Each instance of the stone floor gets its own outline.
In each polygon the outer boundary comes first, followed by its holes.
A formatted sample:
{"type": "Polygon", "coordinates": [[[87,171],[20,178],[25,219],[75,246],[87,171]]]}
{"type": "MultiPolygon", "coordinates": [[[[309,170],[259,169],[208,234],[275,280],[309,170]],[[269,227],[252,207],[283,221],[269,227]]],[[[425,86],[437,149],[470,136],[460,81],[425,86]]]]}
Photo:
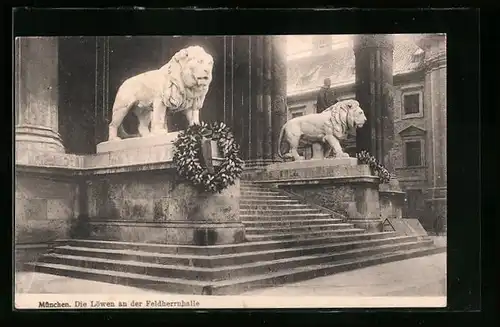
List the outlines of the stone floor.
{"type": "MultiPolygon", "coordinates": [[[[446,296],[446,253],[434,255],[379,265],[310,280],[272,288],[254,290],[240,295],[279,296],[369,296],[446,296]]],[[[16,274],[16,282],[15,289],[16,293],[24,293],[39,294],[43,293],[62,294],[136,294],[141,295],[158,294],[158,292],[105,283],[89,281],[39,273],[22,272],[16,274]]]]}

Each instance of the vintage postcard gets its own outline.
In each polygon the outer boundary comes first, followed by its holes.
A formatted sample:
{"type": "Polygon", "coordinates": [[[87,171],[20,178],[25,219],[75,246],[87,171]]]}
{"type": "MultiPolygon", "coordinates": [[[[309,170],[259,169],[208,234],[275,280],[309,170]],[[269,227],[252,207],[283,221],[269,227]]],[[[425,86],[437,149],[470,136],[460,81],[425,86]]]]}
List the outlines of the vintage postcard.
{"type": "Polygon", "coordinates": [[[446,34],[431,34],[131,36],[16,37],[13,73],[15,77],[15,213],[14,219],[15,283],[15,309],[272,308],[315,308],[445,307],[447,302],[446,244],[447,198],[446,152],[447,70],[446,34]]]}

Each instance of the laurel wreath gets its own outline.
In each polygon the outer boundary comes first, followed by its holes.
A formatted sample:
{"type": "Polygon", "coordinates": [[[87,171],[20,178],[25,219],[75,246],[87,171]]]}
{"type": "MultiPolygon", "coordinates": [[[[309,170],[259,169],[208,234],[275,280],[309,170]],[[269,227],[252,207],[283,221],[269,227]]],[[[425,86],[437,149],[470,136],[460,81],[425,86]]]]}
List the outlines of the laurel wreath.
{"type": "Polygon", "coordinates": [[[359,163],[364,164],[368,164],[371,170],[376,174],[377,174],[380,179],[382,183],[389,183],[390,179],[393,177],[389,171],[382,165],[379,163],[377,159],[368,152],[364,150],[356,154],[357,160],[358,158],[359,163]]]}
{"type": "Polygon", "coordinates": [[[180,132],[174,144],[175,148],[174,151],[173,160],[179,175],[204,191],[215,193],[219,193],[230,185],[234,185],[236,180],[239,178],[243,170],[243,161],[239,156],[239,145],[235,142],[233,134],[228,126],[222,122],[217,122],[209,124],[203,122],[199,125],[195,124],[180,132]],[[202,150],[202,141],[204,138],[216,141],[217,145],[222,153],[222,161],[220,165],[214,166],[214,170],[212,173],[208,171],[207,167],[203,165],[202,150]]]}

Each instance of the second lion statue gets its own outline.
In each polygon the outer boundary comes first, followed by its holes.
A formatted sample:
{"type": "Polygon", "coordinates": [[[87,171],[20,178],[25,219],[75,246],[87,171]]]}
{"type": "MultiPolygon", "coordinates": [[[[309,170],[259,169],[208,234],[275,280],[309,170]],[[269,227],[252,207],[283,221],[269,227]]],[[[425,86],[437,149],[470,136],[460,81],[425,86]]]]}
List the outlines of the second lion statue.
{"type": "Polygon", "coordinates": [[[184,112],[189,126],[200,123],[199,115],[212,80],[213,63],[213,57],[200,46],[190,46],[177,52],[168,63],[156,70],[149,71],[129,78],[119,87],[112,110],[112,119],[109,125],[109,141],[130,137],[125,131],[122,125],[124,119],[129,112],[135,113],[139,122],[138,131],[141,136],[167,134],[166,121],[166,112],[184,112]],[[148,128],[151,123],[151,130],[148,128]]]}
{"type": "Polygon", "coordinates": [[[292,158],[295,160],[303,160],[304,158],[298,154],[297,150],[300,142],[304,144],[323,143],[325,158],[332,149],[335,153],[335,157],[349,157],[349,155],[343,151],[339,141],[345,139],[349,131],[363,126],[367,119],[357,100],[344,100],[333,105],[318,114],[310,114],[294,118],[286,122],[281,129],[278,142],[278,153],[281,158],[292,158]],[[289,146],[289,152],[284,155],[281,154],[280,147],[283,137],[283,135],[289,146]]]}

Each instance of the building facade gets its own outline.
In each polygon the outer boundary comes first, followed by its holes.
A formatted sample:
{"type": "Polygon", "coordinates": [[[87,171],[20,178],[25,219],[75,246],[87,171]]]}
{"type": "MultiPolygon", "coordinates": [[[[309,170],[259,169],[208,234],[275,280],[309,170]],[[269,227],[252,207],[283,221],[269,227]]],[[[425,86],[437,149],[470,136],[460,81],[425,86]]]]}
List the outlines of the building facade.
{"type": "MultiPolygon", "coordinates": [[[[393,85],[392,89],[394,138],[387,165],[391,167],[407,195],[404,215],[408,217],[418,217],[425,228],[433,230],[442,226],[442,218],[446,218],[446,52],[445,37],[441,35],[395,35],[394,39],[393,54],[393,85]]],[[[316,112],[316,96],[325,78],[330,78],[337,100],[356,99],[355,58],[352,40],[347,35],[337,40],[331,37],[320,36],[310,39],[312,49],[288,56],[288,69],[287,92],[288,119],[316,112]]],[[[344,144],[346,151],[353,156],[356,152],[356,135],[350,135],[344,144]]],[[[310,155],[310,149],[301,149],[306,156],[310,155]]]]}
{"type": "MultiPolygon", "coordinates": [[[[286,62],[286,36],[99,37],[62,37],[18,38],[15,45],[15,162],[16,166],[15,213],[15,233],[16,251],[26,249],[43,249],[52,240],[70,238],[89,212],[88,183],[109,173],[86,167],[95,164],[96,145],[106,140],[113,102],[118,88],[125,79],[145,71],[161,67],[177,51],[189,45],[202,45],[214,58],[214,77],[201,114],[202,121],[223,121],[233,128],[236,140],[241,146],[241,154],[248,166],[265,164],[277,160],[278,137],[281,127],[291,116],[312,111],[319,85],[324,77],[333,77],[339,98],[355,97],[354,74],[362,81],[365,71],[374,76],[386,73],[389,66],[369,67],[370,60],[360,58],[356,71],[351,49],[333,45],[329,47],[326,39],[319,42],[313,58],[300,58],[286,62]],[[332,60],[334,52],[340,56],[338,60],[332,60]]],[[[430,35],[418,41],[423,54],[413,44],[400,61],[397,40],[395,50],[395,102],[394,125],[397,136],[390,153],[401,184],[409,191],[415,190],[415,208],[421,208],[419,201],[430,204],[435,213],[437,207],[446,218],[446,110],[446,94],[435,92],[436,88],[446,89],[446,60],[443,37],[430,35]]],[[[171,117],[169,129],[173,131],[183,129],[182,117],[171,117]]],[[[377,116],[381,101],[376,100],[365,106],[366,111],[377,116]]],[[[381,47],[371,47],[358,51],[377,57],[381,47]]],[[[130,132],[138,125],[131,116],[124,124],[130,132]]],[[[379,78],[372,81],[380,89],[384,88],[379,78]]],[[[381,126],[366,126],[371,133],[381,126]]]]}
{"type": "MultiPolygon", "coordinates": [[[[16,251],[21,255],[44,250],[51,240],[72,238],[90,210],[88,199],[88,184],[108,173],[85,168],[95,164],[96,145],[108,139],[108,125],[112,115],[111,110],[118,87],[128,78],[143,72],[161,67],[179,50],[190,45],[200,45],[214,57],[213,80],[201,114],[201,120],[206,122],[221,121],[232,127],[237,141],[241,147],[241,155],[250,165],[275,160],[279,130],[286,120],[286,84],[285,39],[279,36],[253,36],[111,37],[25,37],[15,39],[15,79],[15,163],[16,167],[15,198],[15,235],[16,251]]],[[[170,131],[182,130],[186,125],[182,115],[168,118],[170,131]]],[[[132,114],[123,123],[130,133],[138,125],[132,114]]]]}
{"type": "MultiPolygon", "coordinates": [[[[55,113],[51,116],[51,128],[60,135],[55,137],[68,154],[95,154],[97,144],[107,139],[107,126],[111,117],[111,109],[118,87],[128,78],[143,72],[161,67],[179,50],[190,45],[202,45],[214,58],[214,78],[201,114],[204,121],[223,121],[235,127],[236,139],[241,145],[245,161],[272,159],[275,154],[273,141],[278,137],[271,132],[286,121],[286,80],[285,43],[282,36],[238,36],[124,37],[80,37],[18,38],[16,44],[17,59],[16,64],[17,87],[16,126],[18,133],[29,120],[25,108],[32,106],[32,99],[44,104],[48,97],[55,113]],[[30,94],[37,86],[44,87],[50,85],[51,94],[43,93],[30,94]]],[[[169,131],[179,130],[182,126],[181,117],[173,117],[169,131]]],[[[131,115],[125,122],[126,129],[133,128],[136,123],[131,115]]]]}

